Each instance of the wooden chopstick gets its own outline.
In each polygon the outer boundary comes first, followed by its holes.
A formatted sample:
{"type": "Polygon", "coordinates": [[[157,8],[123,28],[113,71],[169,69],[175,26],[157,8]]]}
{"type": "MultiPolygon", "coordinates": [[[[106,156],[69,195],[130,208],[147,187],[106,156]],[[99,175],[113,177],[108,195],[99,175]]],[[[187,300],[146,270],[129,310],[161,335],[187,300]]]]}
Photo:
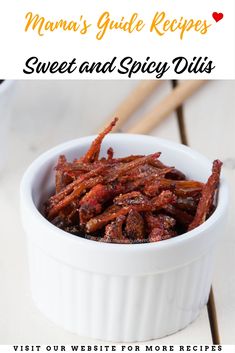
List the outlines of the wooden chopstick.
{"type": "MultiPolygon", "coordinates": [[[[185,145],[188,145],[188,141],[187,132],[186,128],[185,123],[184,115],[183,104],[180,104],[175,110],[177,118],[178,127],[181,143],[185,145]]],[[[172,88],[174,89],[179,85],[178,80],[172,80],[172,88]]]]}
{"type": "Polygon", "coordinates": [[[130,117],[151,95],[155,90],[162,82],[161,80],[144,80],[139,83],[134,89],[121,103],[116,109],[113,114],[111,118],[107,119],[101,127],[100,130],[102,131],[109,123],[116,115],[119,119],[118,124],[113,128],[112,132],[118,131],[120,128],[130,117]]]}
{"type": "Polygon", "coordinates": [[[213,290],[213,287],[211,287],[209,298],[207,305],[207,308],[210,325],[212,336],[212,340],[213,344],[219,345],[221,343],[220,340],[219,330],[217,316],[216,308],[213,290]]]}
{"type": "Polygon", "coordinates": [[[192,95],[203,85],[208,81],[202,80],[195,80],[193,81],[185,81],[172,90],[170,94],[169,94],[156,106],[141,119],[139,121],[136,125],[128,130],[129,133],[136,133],[145,134],[150,132],[154,128],[165,118],[178,107],[188,98],[192,95]]]}

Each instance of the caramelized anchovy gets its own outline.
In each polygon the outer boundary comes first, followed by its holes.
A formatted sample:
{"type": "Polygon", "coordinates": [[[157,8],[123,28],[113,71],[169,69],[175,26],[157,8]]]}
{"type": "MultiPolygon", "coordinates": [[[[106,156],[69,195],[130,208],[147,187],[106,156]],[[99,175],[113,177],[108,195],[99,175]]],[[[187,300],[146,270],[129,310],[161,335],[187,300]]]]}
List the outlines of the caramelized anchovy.
{"type": "Polygon", "coordinates": [[[144,157],[144,155],[129,155],[131,156],[117,158],[112,160],[112,162],[117,163],[128,163],[140,158],[144,157]]]}
{"type": "Polygon", "coordinates": [[[144,239],[145,237],[145,233],[144,220],[140,213],[132,209],[131,209],[128,214],[126,221],[125,233],[129,239],[136,240],[144,239]]]}
{"type": "Polygon", "coordinates": [[[186,227],[192,222],[193,218],[193,216],[187,212],[182,210],[178,208],[173,205],[167,204],[164,208],[166,212],[166,213],[175,218],[178,223],[186,227]]]}
{"type": "Polygon", "coordinates": [[[125,216],[120,216],[116,218],[116,220],[107,225],[105,229],[105,234],[101,241],[103,242],[122,243],[130,243],[130,241],[123,235],[122,228],[124,222],[126,218],[125,216]]]}
{"type": "Polygon", "coordinates": [[[149,242],[155,242],[168,239],[178,234],[176,232],[173,228],[174,228],[176,224],[176,220],[173,218],[167,215],[163,214],[154,215],[153,213],[149,212],[145,215],[149,237],[149,242]]]}
{"type": "Polygon", "coordinates": [[[114,204],[121,206],[136,205],[141,204],[149,202],[148,201],[147,197],[142,194],[142,193],[138,191],[135,191],[124,194],[122,194],[116,197],[113,201],[114,204]]]}
{"type": "Polygon", "coordinates": [[[103,158],[99,160],[95,161],[91,163],[89,162],[84,162],[80,160],[82,159],[75,160],[71,163],[67,163],[64,165],[59,167],[64,172],[73,173],[77,173],[88,172],[94,169],[104,165],[111,167],[116,164],[121,165],[131,162],[145,156],[141,155],[132,155],[127,157],[115,158],[111,158],[111,152],[110,147],[107,152],[108,154],[109,152],[108,157],[107,159],[103,158]]]}
{"type": "Polygon", "coordinates": [[[103,177],[99,176],[88,180],[86,180],[79,184],[77,188],[70,194],[60,201],[54,206],[49,210],[48,215],[48,219],[52,219],[57,216],[60,211],[61,210],[65,207],[69,205],[74,199],[79,197],[84,191],[91,188],[96,185],[103,182],[103,177]]]}
{"type": "Polygon", "coordinates": [[[202,195],[198,204],[196,214],[191,224],[189,225],[188,230],[191,230],[197,227],[203,223],[206,219],[206,218],[209,214],[212,206],[216,191],[219,185],[220,175],[222,166],[222,162],[220,160],[216,160],[213,162],[212,173],[208,179],[207,183],[204,186],[202,191],[202,195]]]}
{"type": "Polygon", "coordinates": [[[125,186],[119,183],[115,182],[106,185],[100,184],[95,185],[81,200],[79,204],[80,206],[79,212],[80,216],[80,220],[81,224],[84,224],[90,219],[101,212],[102,210],[103,204],[112,199],[123,191],[125,190],[125,186]]]}
{"type": "Polygon", "coordinates": [[[98,160],[99,155],[101,147],[102,142],[104,138],[112,129],[116,124],[118,120],[119,119],[115,118],[106,129],[104,129],[92,143],[90,148],[82,159],[83,162],[93,162],[97,160],[98,160]]]}
{"type": "Polygon", "coordinates": [[[65,165],[67,161],[65,156],[63,155],[62,154],[59,158],[57,163],[56,174],[55,188],[56,194],[60,192],[65,186],[64,179],[64,174],[61,170],[61,168],[65,165]]]}
{"type": "Polygon", "coordinates": [[[112,147],[110,147],[107,151],[107,160],[109,160],[109,161],[113,159],[114,152],[112,147]]]}
{"type": "Polygon", "coordinates": [[[80,176],[74,181],[65,187],[62,191],[57,194],[56,194],[49,198],[48,203],[48,205],[53,206],[55,205],[62,200],[74,190],[82,183],[94,177],[102,175],[102,174],[106,168],[105,166],[101,166],[93,170],[86,174],[80,176]]]}
{"type": "Polygon", "coordinates": [[[184,197],[178,197],[176,203],[176,207],[191,214],[195,214],[199,200],[199,198],[197,197],[188,197],[182,198],[184,197]]]}
{"type": "Polygon", "coordinates": [[[200,182],[194,181],[187,181],[189,180],[179,181],[163,178],[159,179],[154,182],[146,185],[145,189],[145,193],[150,196],[152,196],[156,195],[163,190],[167,190],[169,189],[174,190],[174,193],[178,196],[183,197],[196,196],[201,193],[204,184],[200,182]]]}
{"type": "Polygon", "coordinates": [[[133,206],[134,205],[122,207],[115,205],[120,208],[118,209],[114,209],[113,212],[105,212],[102,214],[89,220],[86,224],[86,229],[88,233],[91,233],[100,229],[104,227],[105,225],[119,216],[128,214],[130,210],[134,210],[138,212],[143,212],[156,210],[161,209],[168,204],[174,202],[175,200],[174,195],[169,191],[163,191],[160,195],[156,197],[149,201],[133,206]]]}
{"type": "Polygon", "coordinates": [[[170,230],[166,230],[162,228],[154,228],[151,232],[149,236],[149,242],[156,242],[169,239],[175,236],[176,234],[175,232],[170,230]]]}
{"type": "Polygon", "coordinates": [[[160,152],[149,155],[132,155],[125,157],[114,158],[114,152],[111,146],[107,151],[107,156],[99,158],[102,141],[116,123],[118,119],[114,119],[98,136],[92,143],[85,155],[70,162],[62,154],[58,159],[55,171],[55,192],[47,201],[45,205],[45,216],[56,226],[70,233],[91,240],[119,244],[139,244],[149,242],[157,242],[177,236],[200,225],[212,214],[216,206],[214,200],[218,188],[222,163],[218,160],[214,161],[211,175],[206,184],[192,180],[186,180],[185,175],[174,167],[168,167],[159,160],[160,152]]]}
{"type": "MultiPolygon", "coordinates": [[[[172,169],[167,175],[166,177],[170,179],[177,180],[185,180],[186,178],[185,174],[173,167],[170,169],[172,169]]],[[[157,161],[151,161],[150,163],[158,168],[162,169],[169,168],[169,167],[163,164],[160,160],[155,160],[157,161]]]]}
{"type": "Polygon", "coordinates": [[[121,177],[129,174],[131,170],[142,165],[151,160],[154,160],[160,157],[160,152],[158,152],[147,156],[146,156],[138,158],[130,162],[115,168],[111,169],[111,172],[107,175],[106,180],[108,182],[114,181],[115,180],[121,177]]]}
{"type": "Polygon", "coordinates": [[[152,213],[151,212],[147,212],[145,216],[148,228],[150,231],[156,228],[162,227],[167,230],[172,229],[176,224],[176,220],[172,217],[169,216],[165,214],[161,214],[155,215],[152,213]]]}

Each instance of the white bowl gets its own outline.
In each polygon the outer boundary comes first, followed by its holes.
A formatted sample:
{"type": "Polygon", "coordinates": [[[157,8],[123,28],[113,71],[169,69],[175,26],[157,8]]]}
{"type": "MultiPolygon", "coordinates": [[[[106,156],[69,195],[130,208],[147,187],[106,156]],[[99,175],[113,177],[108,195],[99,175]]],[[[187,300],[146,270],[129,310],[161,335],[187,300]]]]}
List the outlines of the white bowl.
{"type": "Polygon", "coordinates": [[[4,166],[7,156],[7,147],[8,133],[10,120],[11,106],[12,97],[14,84],[16,82],[9,80],[5,80],[7,81],[3,81],[0,85],[0,172],[4,166]]]}
{"type": "MultiPolygon", "coordinates": [[[[38,210],[49,195],[54,183],[54,166],[59,155],[64,154],[70,159],[83,155],[95,136],[89,136],[60,145],[45,153],[32,163],[24,175],[21,186],[21,209],[23,225],[27,235],[32,295],[37,306],[49,319],[68,330],[82,335],[109,341],[130,342],[154,339],[171,334],[185,327],[197,317],[200,311],[207,302],[212,279],[214,254],[224,229],[228,200],[228,192],[226,184],[222,176],[217,208],[211,217],[201,226],[185,234],[175,238],[156,243],[128,245],[124,244],[107,244],[84,239],[62,231],[46,220],[38,210]]],[[[200,154],[182,145],[165,140],[143,135],[119,134],[111,134],[105,138],[102,147],[102,154],[112,145],[116,155],[121,156],[132,154],[148,154],[158,151],[162,152],[161,160],[169,165],[174,165],[189,177],[202,181],[206,180],[211,171],[212,163],[200,154]]]]}

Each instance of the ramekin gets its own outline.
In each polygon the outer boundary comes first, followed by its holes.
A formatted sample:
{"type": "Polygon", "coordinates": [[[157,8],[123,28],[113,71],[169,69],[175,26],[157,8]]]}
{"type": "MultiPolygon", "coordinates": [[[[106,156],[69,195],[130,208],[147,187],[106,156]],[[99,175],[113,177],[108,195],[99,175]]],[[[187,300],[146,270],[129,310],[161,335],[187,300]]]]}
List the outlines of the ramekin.
{"type": "MultiPolygon", "coordinates": [[[[224,230],[228,201],[228,191],[223,175],[221,182],[217,208],[211,217],[201,226],[185,234],[175,238],[156,243],[128,245],[124,244],[106,244],[80,238],[60,230],[45,219],[39,210],[52,189],[54,181],[54,167],[58,156],[63,153],[70,159],[81,156],[88,148],[95,136],[89,136],[60,145],[43,154],[33,162],[24,175],[21,186],[21,210],[23,225],[27,235],[32,296],[37,306],[50,320],[68,330],[80,335],[115,342],[136,342],[159,338],[173,333],[184,328],[197,317],[200,311],[207,302],[212,281],[214,258],[215,252],[224,230]]],[[[148,154],[158,151],[162,152],[161,160],[168,165],[174,165],[190,178],[205,181],[210,173],[212,163],[202,155],[185,146],[151,136],[124,134],[111,134],[105,138],[102,147],[103,156],[108,147],[112,146],[117,156],[125,156],[131,154],[148,154]]]]}

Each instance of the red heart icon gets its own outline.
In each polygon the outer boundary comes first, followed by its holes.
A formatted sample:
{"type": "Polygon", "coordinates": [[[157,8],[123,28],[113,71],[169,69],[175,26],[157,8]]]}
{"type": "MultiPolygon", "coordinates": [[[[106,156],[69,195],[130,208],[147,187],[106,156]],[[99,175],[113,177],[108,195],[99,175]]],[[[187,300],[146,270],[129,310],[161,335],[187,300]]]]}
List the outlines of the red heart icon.
{"type": "Polygon", "coordinates": [[[218,22],[222,19],[223,19],[224,16],[223,13],[221,13],[213,12],[212,16],[215,21],[218,22]]]}

